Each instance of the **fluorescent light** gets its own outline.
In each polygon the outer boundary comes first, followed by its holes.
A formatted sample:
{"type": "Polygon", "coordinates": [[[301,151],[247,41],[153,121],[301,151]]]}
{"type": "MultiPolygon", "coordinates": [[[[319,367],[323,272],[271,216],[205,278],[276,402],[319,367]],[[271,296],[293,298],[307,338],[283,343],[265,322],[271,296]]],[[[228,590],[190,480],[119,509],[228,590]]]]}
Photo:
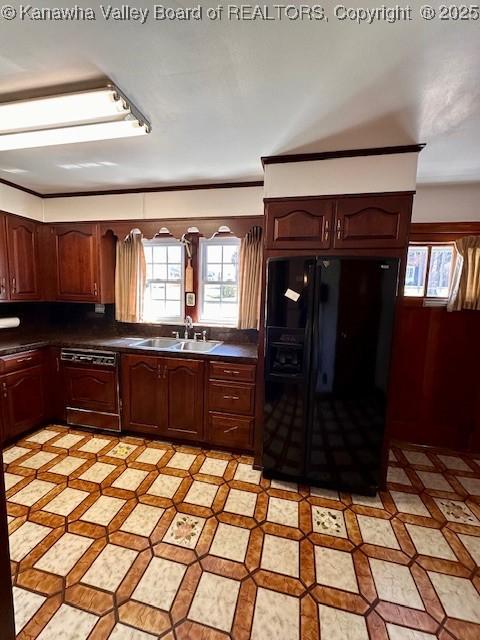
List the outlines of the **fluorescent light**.
{"type": "Polygon", "coordinates": [[[110,84],[98,89],[66,94],[49,96],[0,104],[0,151],[38,147],[144,135],[150,132],[150,125],[119,89],[110,84]]]}
{"type": "Polygon", "coordinates": [[[31,129],[40,129],[53,126],[90,122],[94,120],[120,118],[130,113],[130,109],[122,98],[120,98],[113,87],[98,90],[68,94],[2,104],[0,102],[0,134],[31,129]]]}
{"type": "Polygon", "coordinates": [[[58,128],[7,134],[0,135],[0,151],[59,145],[73,143],[139,136],[147,134],[148,130],[147,126],[139,123],[135,120],[122,120],[117,121],[58,128]]]}

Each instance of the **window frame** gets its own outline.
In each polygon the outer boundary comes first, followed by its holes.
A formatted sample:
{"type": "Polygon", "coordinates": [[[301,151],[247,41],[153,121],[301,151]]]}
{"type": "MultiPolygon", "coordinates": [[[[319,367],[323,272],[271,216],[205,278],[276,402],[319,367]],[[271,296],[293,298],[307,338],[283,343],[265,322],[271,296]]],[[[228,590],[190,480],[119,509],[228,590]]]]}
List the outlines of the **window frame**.
{"type": "MultiPolygon", "coordinates": [[[[179,246],[181,250],[181,255],[180,270],[181,276],[179,281],[180,287],[180,316],[151,317],[147,318],[144,311],[143,323],[148,324],[183,324],[185,315],[185,266],[186,262],[185,253],[185,245],[180,241],[174,237],[169,236],[165,237],[157,236],[151,239],[143,239],[143,246],[165,246],[172,245],[179,246]]],[[[146,283],[145,290],[147,290],[148,283],[155,282],[168,284],[169,283],[177,283],[177,281],[154,278],[150,279],[146,278],[146,283]]],[[[168,268],[168,258],[167,260],[167,270],[168,268]]]]}
{"type": "Polygon", "coordinates": [[[402,295],[404,299],[410,302],[417,301],[421,303],[425,306],[443,306],[447,304],[452,284],[452,281],[455,268],[455,264],[457,256],[454,241],[434,242],[410,241],[408,244],[402,295]],[[449,274],[449,280],[448,285],[449,291],[448,295],[444,297],[427,295],[431,263],[432,247],[452,247],[452,257],[449,274]],[[408,250],[411,247],[423,247],[427,249],[427,255],[425,271],[425,276],[423,286],[423,295],[419,296],[411,295],[405,293],[405,289],[406,275],[408,267],[408,250]]]}
{"type": "Polygon", "coordinates": [[[217,322],[209,318],[205,318],[203,314],[204,292],[204,284],[217,284],[221,286],[225,284],[231,284],[224,281],[216,281],[214,282],[206,280],[206,267],[207,263],[206,256],[207,247],[218,245],[233,245],[237,246],[240,254],[241,239],[235,236],[229,235],[227,236],[215,236],[212,238],[199,237],[198,265],[198,296],[197,316],[199,324],[207,326],[213,326],[236,327],[238,322],[239,306],[239,263],[237,269],[237,277],[236,281],[237,293],[237,313],[235,318],[230,323],[223,319],[217,322]]]}

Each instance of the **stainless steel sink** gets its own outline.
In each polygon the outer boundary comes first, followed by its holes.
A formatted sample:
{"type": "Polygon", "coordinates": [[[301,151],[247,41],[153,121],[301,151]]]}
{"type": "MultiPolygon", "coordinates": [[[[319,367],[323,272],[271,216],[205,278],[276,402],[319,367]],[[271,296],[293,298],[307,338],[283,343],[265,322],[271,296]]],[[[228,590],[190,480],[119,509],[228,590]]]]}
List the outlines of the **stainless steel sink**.
{"type": "Polygon", "coordinates": [[[173,351],[188,352],[205,353],[209,353],[217,347],[223,343],[219,341],[205,341],[201,340],[197,341],[185,340],[181,340],[181,341],[169,348],[169,350],[173,351]]]}
{"type": "Polygon", "coordinates": [[[180,341],[174,338],[160,337],[148,339],[135,343],[135,346],[146,348],[157,349],[167,349],[172,347],[178,344],[180,341]]]}

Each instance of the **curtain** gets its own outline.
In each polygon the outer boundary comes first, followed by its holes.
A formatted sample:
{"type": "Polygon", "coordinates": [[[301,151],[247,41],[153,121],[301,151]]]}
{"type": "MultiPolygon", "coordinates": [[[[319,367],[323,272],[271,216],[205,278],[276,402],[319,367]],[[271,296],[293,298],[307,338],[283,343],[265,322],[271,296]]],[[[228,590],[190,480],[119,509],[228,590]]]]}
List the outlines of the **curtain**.
{"type": "Polygon", "coordinates": [[[241,241],[240,254],[239,291],[239,313],[238,328],[243,329],[258,328],[259,322],[260,300],[263,249],[262,234],[262,227],[254,226],[241,241]]]}
{"type": "Polygon", "coordinates": [[[115,289],[116,319],[121,322],[138,322],[142,321],[146,276],[146,263],[141,233],[132,233],[131,232],[125,240],[117,239],[116,252],[115,289]]]}
{"type": "Polygon", "coordinates": [[[447,308],[450,311],[466,309],[473,310],[480,310],[480,236],[467,236],[459,239],[455,242],[457,255],[450,296],[448,301],[447,308]]]}

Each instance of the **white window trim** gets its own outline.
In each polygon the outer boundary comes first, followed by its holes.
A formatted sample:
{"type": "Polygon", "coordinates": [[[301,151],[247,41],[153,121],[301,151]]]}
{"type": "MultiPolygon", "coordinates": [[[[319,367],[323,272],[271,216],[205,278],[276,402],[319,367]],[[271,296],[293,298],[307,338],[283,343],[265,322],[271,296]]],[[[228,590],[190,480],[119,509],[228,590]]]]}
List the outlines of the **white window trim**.
{"type": "Polygon", "coordinates": [[[143,242],[145,246],[165,246],[169,244],[176,245],[180,245],[181,249],[181,259],[180,300],[180,305],[181,311],[179,316],[155,318],[146,318],[144,315],[143,323],[148,324],[183,324],[185,315],[185,248],[183,244],[176,239],[168,237],[166,238],[157,237],[150,240],[145,238],[143,242]]]}
{"type": "Polygon", "coordinates": [[[452,259],[449,276],[449,296],[455,270],[455,265],[457,257],[457,253],[455,247],[455,243],[452,241],[442,242],[414,241],[408,243],[408,248],[413,247],[427,247],[427,261],[424,282],[424,291],[423,295],[418,296],[406,294],[404,289],[403,293],[403,297],[408,300],[421,300],[424,307],[439,307],[447,305],[449,297],[428,296],[427,294],[431,255],[431,247],[438,246],[450,246],[453,250],[452,259]]]}
{"type": "MultiPolygon", "coordinates": [[[[210,239],[206,238],[200,238],[199,245],[199,275],[198,298],[198,315],[199,317],[198,324],[205,326],[236,327],[238,322],[238,310],[239,300],[237,304],[237,317],[231,322],[222,321],[216,322],[209,318],[205,318],[202,313],[203,309],[203,293],[205,281],[205,268],[206,260],[204,259],[205,249],[206,246],[231,244],[240,247],[240,239],[236,237],[215,237],[210,239]]],[[[237,294],[239,294],[239,282],[237,276],[237,294]]],[[[212,284],[216,283],[208,283],[212,284]]]]}

